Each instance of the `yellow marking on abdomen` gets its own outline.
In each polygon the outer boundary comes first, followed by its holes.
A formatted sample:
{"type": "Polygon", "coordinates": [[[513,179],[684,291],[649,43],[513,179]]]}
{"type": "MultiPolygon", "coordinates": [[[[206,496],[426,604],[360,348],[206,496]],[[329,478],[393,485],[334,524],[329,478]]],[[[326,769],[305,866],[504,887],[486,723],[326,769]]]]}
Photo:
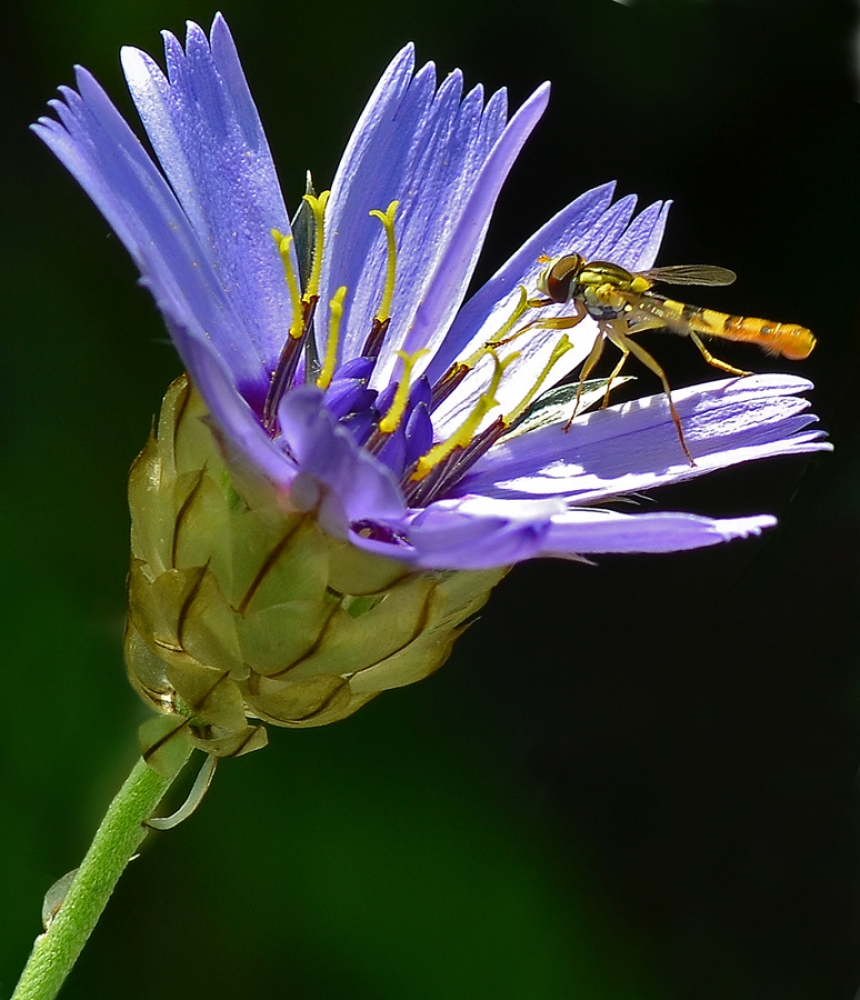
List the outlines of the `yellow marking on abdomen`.
{"type": "Polygon", "coordinates": [[[809,356],[816,344],[816,339],[809,329],[796,324],[780,323],[758,318],[734,316],[709,309],[685,304],[656,296],[648,296],[645,300],[649,312],[656,317],[665,321],[667,326],[675,332],[685,334],[691,330],[702,335],[735,341],[753,343],[770,353],[780,355],[791,360],[802,360],[809,356]]]}
{"type": "Polygon", "coordinates": [[[696,315],[688,317],[690,328],[704,335],[736,341],[753,343],[770,353],[781,355],[791,360],[802,360],[809,356],[816,344],[816,338],[808,329],[796,324],[779,323],[759,318],[732,316],[708,309],[696,309],[696,315]]]}

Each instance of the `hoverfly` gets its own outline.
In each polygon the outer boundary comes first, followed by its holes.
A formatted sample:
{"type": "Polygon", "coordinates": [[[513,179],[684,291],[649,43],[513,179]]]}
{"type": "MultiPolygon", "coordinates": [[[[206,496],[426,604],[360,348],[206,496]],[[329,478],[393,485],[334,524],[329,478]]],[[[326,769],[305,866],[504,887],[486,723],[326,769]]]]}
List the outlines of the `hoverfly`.
{"type": "Polygon", "coordinates": [[[588,315],[597,321],[598,335],[582,367],[574,410],[566,429],[570,426],[577,412],[583,384],[601,357],[605,341],[610,340],[622,353],[608,380],[603,405],[607,403],[611,386],[631,353],[660,378],[683,451],[691,465],[695,464],[687,446],[666,375],[657,361],[631,337],[645,330],[664,329],[690,338],[710,365],[730,374],[744,376],[752,374],[713,357],[702,341],[701,336],[754,343],[769,353],[795,360],[805,359],[815,347],[816,339],[806,327],[747,317],[733,316],[666,298],[653,290],[655,282],[683,285],[723,286],[733,283],[737,276],[729,269],[707,265],[678,265],[633,272],[607,261],[588,261],[575,252],[555,259],[541,258],[546,265],[538,276],[537,285],[543,297],[528,300],[528,305],[537,308],[553,304],[571,303],[576,311],[573,315],[534,321],[534,326],[569,330],[588,315]]]}

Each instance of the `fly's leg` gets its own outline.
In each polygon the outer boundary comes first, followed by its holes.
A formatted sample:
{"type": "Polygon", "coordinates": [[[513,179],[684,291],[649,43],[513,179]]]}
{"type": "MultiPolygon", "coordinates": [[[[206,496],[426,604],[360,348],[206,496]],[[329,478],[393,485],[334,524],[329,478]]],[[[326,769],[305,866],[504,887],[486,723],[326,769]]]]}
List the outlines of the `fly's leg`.
{"type": "MultiPolygon", "coordinates": [[[[714,367],[727,373],[742,377],[750,376],[752,372],[736,368],[713,356],[707,349],[699,336],[692,330],[687,330],[687,334],[708,363],[714,367]]],[[[631,323],[625,333],[631,335],[653,329],[666,329],[665,321],[645,318],[631,323]]]]}
{"type": "Polygon", "coordinates": [[[585,381],[599,360],[602,354],[606,332],[603,323],[598,323],[599,330],[592,347],[582,367],[574,405],[573,411],[564,429],[565,433],[568,432],[577,414],[585,381]]]}
{"type": "Polygon", "coordinates": [[[753,374],[752,372],[739,369],[731,365],[716,358],[709,352],[700,338],[695,332],[690,331],[689,336],[704,358],[709,364],[718,369],[737,376],[744,377],[753,374]]]}
{"type": "Polygon", "coordinates": [[[682,429],[680,418],[674,405],[671,394],[671,389],[664,371],[655,359],[637,343],[630,338],[629,334],[640,330],[646,327],[644,323],[633,326],[625,333],[616,328],[607,329],[607,336],[622,352],[631,353],[642,363],[658,376],[661,381],[668,403],[671,415],[676,428],[681,446],[691,466],[695,466],[695,462],[686,443],[682,429]]]}
{"type": "MultiPolygon", "coordinates": [[[[533,320],[504,339],[499,341],[495,346],[503,346],[513,341],[530,330],[537,329],[569,330],[578,325],[588,314],[586,309],[578,302],[574,301],[575,314],[571,315],[544,318],[533,320]]],[[[536,308],[559,304],[550,299],[532,299],[527,302],[528,306],[536,308]]]]}
{"type": "Polygon", "coordinates": [[[630,353],[626,348],[620,348],[622,352],[622,356],[610,375],[608,379],[603,399],[601,405],[601,409],[605,409],[608,405],[610,393],[613,381],[618,377],[630,353]]]}

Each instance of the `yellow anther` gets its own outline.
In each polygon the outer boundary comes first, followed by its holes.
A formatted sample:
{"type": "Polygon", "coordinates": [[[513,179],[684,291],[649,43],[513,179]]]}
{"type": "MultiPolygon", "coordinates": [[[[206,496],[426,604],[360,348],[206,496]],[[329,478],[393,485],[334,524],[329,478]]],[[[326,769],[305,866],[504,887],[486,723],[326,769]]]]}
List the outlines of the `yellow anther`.
{"type": "Polygon", "coordinates": [[[411,354],[403,351],[397,351],[398,356],[403,360],[403,369],[394,398],[385,416],[379,423],[378,428],[381,433],[388,434],[396,430],[401,421],[407,405],[409,394],[412,370],[419,359],[429,352],[424,347],[411,354]]]}
{"type": "Polygon", "coordinates": [[[347,290],[346,286],[340,286],[330,302],[330,313],[328,337],[324,364],[316,383],[319,388],[323,390],[327,389],[332,379],[337,359],[337,352],[339,341],[339,332],[343,309],[343,302],[347,290]]]}
{"type": "Polygon", "coordinates": [[[324,247],[324,218],[326,206],[330,195],[330,191],[322,191],[319,196],[305,194],[302,199],[308,203],[313,213],[315,222],[315,235],[312,264],[304,299],[308,301],[319,296],[319,286],[324,247]]]}
{"type": "Polygon", "coordinates": [[[418,462],[414,473],[410,476],[411,481],[421,481],[441,462],[445,459],[457,448],[465,448],[471,441],[487,413],[498,405],[495,395],[505,370],[520,355],[516,353],[501,361],[494,350],[488,349],[494,365],[494,371],[487,389],[479,398],[472,411],[460,427],[445,441],[434,445],[418,462]]]}
{"type": "Polygon", "coordinates": [[[534,385],[518,405],[503,417],[503,421],[508,428],[517,421],[531,403],[549,376],[551,371],[559,359],[574,347],[565,333],[555,346],[547,363],[544,367],[534,385]]]}
{"type": "Polygon", "coordinates": [[[302,300],[298,279],[293,264],[292,255],[290,251],[293,240],[292,235],[283,235],[276,229],[272,229],[271,234],[277,246],[283,265],[290,296],[292,308],[292,317],[289,332],[290,337],[297,340],[304,334],[302,300]]]}
{"type": "Polygon", "coordinates": [[[376,319],[381,322],[389,320],[395,285],[397,254],[394,226],[394,218],[400,202],[394,199],[389,205],[385,212],[375,209],[370,211],[370,216],[378,218],[384,227],[387,243],[387,253],[388,257],[385,286],[379,308],[376,314],[376,319]]]}

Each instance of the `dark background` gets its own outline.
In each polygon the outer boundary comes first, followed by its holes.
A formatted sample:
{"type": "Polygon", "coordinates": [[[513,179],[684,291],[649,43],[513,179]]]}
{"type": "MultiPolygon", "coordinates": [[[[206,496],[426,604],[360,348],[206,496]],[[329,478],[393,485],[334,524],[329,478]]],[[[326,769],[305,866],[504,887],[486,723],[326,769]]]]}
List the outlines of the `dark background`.
{"type": "MultiPolygon", "coordinates": [[[[692,554],[601,559],[597,568],[541,561],[515,569],[437,677],[380,698],[349,721],[321,731],[272,731],[268,750],[224,765],[198,814],[174,832],[155,837],[131,866],[63,994],[66,998],[274,996],[311,1000],[480,1000],[484,998],[851,1000],[860,981],[858,889],[858,633],[860,114],[851,62],[858,12],[845,0],[643,0],[629,7],[606,0],[291,4],[278,0],[224,4],[292,206],[298,202],[307,166],[324,187],[363,103],[389,58],[409,38],[444,72],[460,65],[469,84],[509,85],[513,107],[546,77],[555,84],[551,106],[504,189],[478,276],[487,276],[533,229],[582,190],[616,176],[620,193],[676,199],[660,262],[715,262],[739,271],[737,285],[709,293],[703,305],[810,325],[820,339],[813,357],[796,367],[734,345],[717,353],[735,364],[764,371],[789,367],[816,380],[813,402],[837,449],[833,455],[770,461],[653,495],[660,506],[720,515],[773,511],[782,523],[763,538],[692,554]]],[[[40,898],[52,881],[77,864],[108,801],[136,757],[136,726],[147,714],[124,680],[120,649],[128,530],[124,477],[179,363],[125,253],[94,208],[26,127],[79,61],[131,112],[116,57],[123,42],[159,53],[158,28],[182,32],[186,16],[208,25],[214,8],[193,0],[7,0],[0,39],[3,360],[0,366],[0,499],[3,727],[0,737],[0,996],[8,996],[37,931],[40,898]]],[[[687,341],[650,339],[675,386],[712,377],[687,341]]],[[[646,372],[637,391],[658,391],[646,372]]]]}

